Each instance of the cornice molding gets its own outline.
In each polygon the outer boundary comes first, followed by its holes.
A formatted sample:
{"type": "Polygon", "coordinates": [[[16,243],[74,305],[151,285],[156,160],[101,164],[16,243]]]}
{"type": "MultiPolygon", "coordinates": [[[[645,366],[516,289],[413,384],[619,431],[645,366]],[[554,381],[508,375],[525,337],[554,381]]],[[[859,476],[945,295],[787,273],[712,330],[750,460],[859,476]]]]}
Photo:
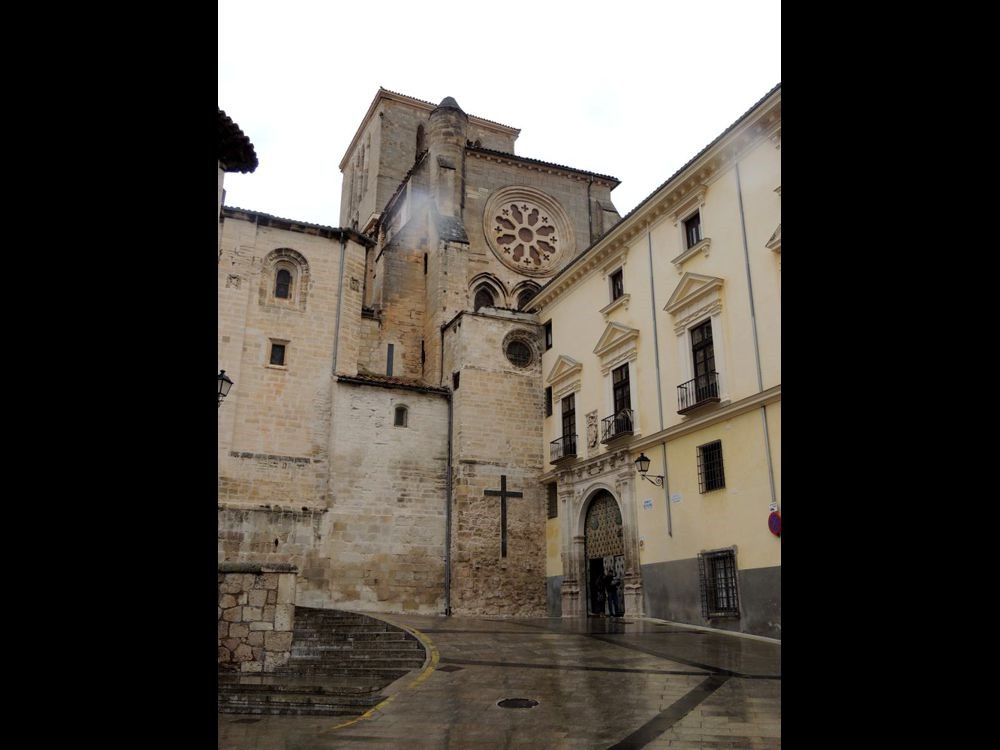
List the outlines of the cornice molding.
{"type": "MultiPolygon", "coordinates": [[[[680,193],[672,198],[673,201],[680,201],[673,207],[673,211],[670,217],[674,225],[677,226],[681,218],[683,218],[697,207],[700,208],[704,205],[708,189],[708,185],[703,182],[695,187],[689,188],[682,186],[680,193]],[[694,191],[685,197],[681,197],[689,190],[694,191]]],[[[711,174],[712,170],[704,173],[704,179],[707,179],[711,174]]]]}
{"type": "Polygon", "coordinates": [[[761,141],[769,138],[780,148],[781,110],[781,93],[779,89],[745,119],[644,201],[634,212],[624,218],[551,281],[533,300],[533,307],[547,307],[606,260],[612,252],[635,239],[663,219],[677,216],[676,223],[689,199],[698,199],[699,191],[719,177],[722,172],[730,169],[737,159],[761,141]]]}
{"type": "Polygon", "coordinates": [[[710,251],[711,239],[706,237],[696,244],[671,260],[678,274],[683,274],[683,264],[689,259],[700,252],[703,253],[704,257],[708,257],[710,251]]]}
{"type": "Polygon", "coordinates": [[[717,423],[722,422],[753,410],[761,406],[781,402],[781,386],[780,384],[711,412],[703,416],[665,429],[642,438],[633,440],[627,448],[632,452],[641,451],[700,430],[717,423]]]}
{"type": "Polygon", "coordinates": [[[479,159],[522,168],[532,171],[549,174],[556,174],[586,183],[591,182],[613,188],[620,184],[617,180],[613,181],[599,177],[592,173],[542,162],[526,157],[521,157],[515,154],[504,154],[492,151],[485,153],[472,147],[466,147],[466,155],[479,159]]]}

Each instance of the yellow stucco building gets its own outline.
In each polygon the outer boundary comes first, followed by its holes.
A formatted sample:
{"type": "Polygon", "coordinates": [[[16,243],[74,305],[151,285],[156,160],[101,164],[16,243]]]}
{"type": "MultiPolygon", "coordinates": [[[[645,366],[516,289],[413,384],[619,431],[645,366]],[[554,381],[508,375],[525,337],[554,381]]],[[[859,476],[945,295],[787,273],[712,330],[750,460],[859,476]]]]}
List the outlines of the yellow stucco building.
{"type": "Polygon", "coordinates": [[[544,286],[530,303],[546,333],[542,365],[546,404],[544,431],[548,463],[541,479],[548,486],[547,583],[550,613],[577,617],[603,608],[593,582],[606,570],[619,573],[625,615],[643,615],[780,638],[781,379],[780,362],[780,179],[781,92],[780,84],[544,286]]]}

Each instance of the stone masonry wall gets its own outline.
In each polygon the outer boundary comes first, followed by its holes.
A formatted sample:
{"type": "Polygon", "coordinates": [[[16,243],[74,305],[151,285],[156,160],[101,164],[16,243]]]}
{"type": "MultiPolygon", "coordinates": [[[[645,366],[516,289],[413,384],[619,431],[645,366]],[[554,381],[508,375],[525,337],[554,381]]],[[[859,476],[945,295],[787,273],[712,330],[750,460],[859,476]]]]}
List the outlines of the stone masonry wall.
{"type": "Polygon", "coordinates": [[[234,564],[224,563],[219,565],[218,582],[218,662],[220,671],[271,672],[288,662],[290,656],[294,619],[296,572],[294,566],[263,566],[256,564],[234,564]]]}
{"type": "Polygon", "coordinates": [[[306,606],[327,602],[325,606],[370,611],[436,614],[443,611],[445,511],[448,419],[447,401],[443,396],[399,389],[336,382],[334,394],[333,464],[330,479],[331,504],[324,520],[323,558],[303,569],[298,602],[306,606]],[[394,409],[401,404],[407,408],[407,426],[394,426],[394,409]]]}
{"type": "Polygon", "coordinates": [[[533,364],[526,368],[517,368],[504,357],[502,346],[506,335],[515,329],[534,336],[537,327],[527,315],[508,314],[505,319],[464,314],[457,331],[446,333],[446,368],[461,369],[459,389],[454,392],[454,492],[452,605],[453,613],[519,616],[544,616],[546,611],[545,552],[546,496],[538,480],[542,466],[542,399],[540,363],[537,345],[533,364]],[[523,492],[523,496],[507,500],[507,558],[501,556],[501,498],[484,496],[485,490],[500,490],[501,475],[506,475],[508,490],[523,492]]]}

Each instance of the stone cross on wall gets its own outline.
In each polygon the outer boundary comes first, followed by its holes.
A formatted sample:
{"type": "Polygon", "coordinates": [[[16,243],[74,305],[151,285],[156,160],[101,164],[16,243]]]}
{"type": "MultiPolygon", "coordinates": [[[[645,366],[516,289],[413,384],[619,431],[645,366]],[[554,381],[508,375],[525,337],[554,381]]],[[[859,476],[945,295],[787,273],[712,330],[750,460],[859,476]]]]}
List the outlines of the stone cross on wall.
{"type": "Polygon", "coordinates": [[[499,496],[501,501],[501,557],[507,557],[507,507],[506,502],[508,497],[513,498],[518,498],[523,497],[523,493],[519,491],[507,491],[506,475],[501,475],[501,488],[499,491],[486,489],[484,492],[484,496],[499,496]]]}

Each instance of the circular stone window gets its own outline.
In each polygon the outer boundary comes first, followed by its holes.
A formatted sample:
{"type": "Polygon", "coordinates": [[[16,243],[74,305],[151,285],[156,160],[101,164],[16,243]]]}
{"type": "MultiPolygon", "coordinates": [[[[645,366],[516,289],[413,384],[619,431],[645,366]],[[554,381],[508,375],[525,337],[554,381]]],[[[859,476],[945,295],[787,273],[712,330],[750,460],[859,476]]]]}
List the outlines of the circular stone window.
{"type": "Polygon", "coordinates": [[[559,267],[563,255],[571,253],[574,243],[571,224],[567,214],[555,200],[539,190],[525,186],[511,186],[495,191],[487,202],[483,219],[484,233],[494,253],[502,263],[521,274],[532,276],[552,275],[559,267]]]}
{"type": "Polygon", "coordinates": [[[511,363],[518,367],[523,368],[529,366],[533,360],[531,348],[526,342],[517,339],[508,342],[505,349],[506,356],[511,363]]]}

